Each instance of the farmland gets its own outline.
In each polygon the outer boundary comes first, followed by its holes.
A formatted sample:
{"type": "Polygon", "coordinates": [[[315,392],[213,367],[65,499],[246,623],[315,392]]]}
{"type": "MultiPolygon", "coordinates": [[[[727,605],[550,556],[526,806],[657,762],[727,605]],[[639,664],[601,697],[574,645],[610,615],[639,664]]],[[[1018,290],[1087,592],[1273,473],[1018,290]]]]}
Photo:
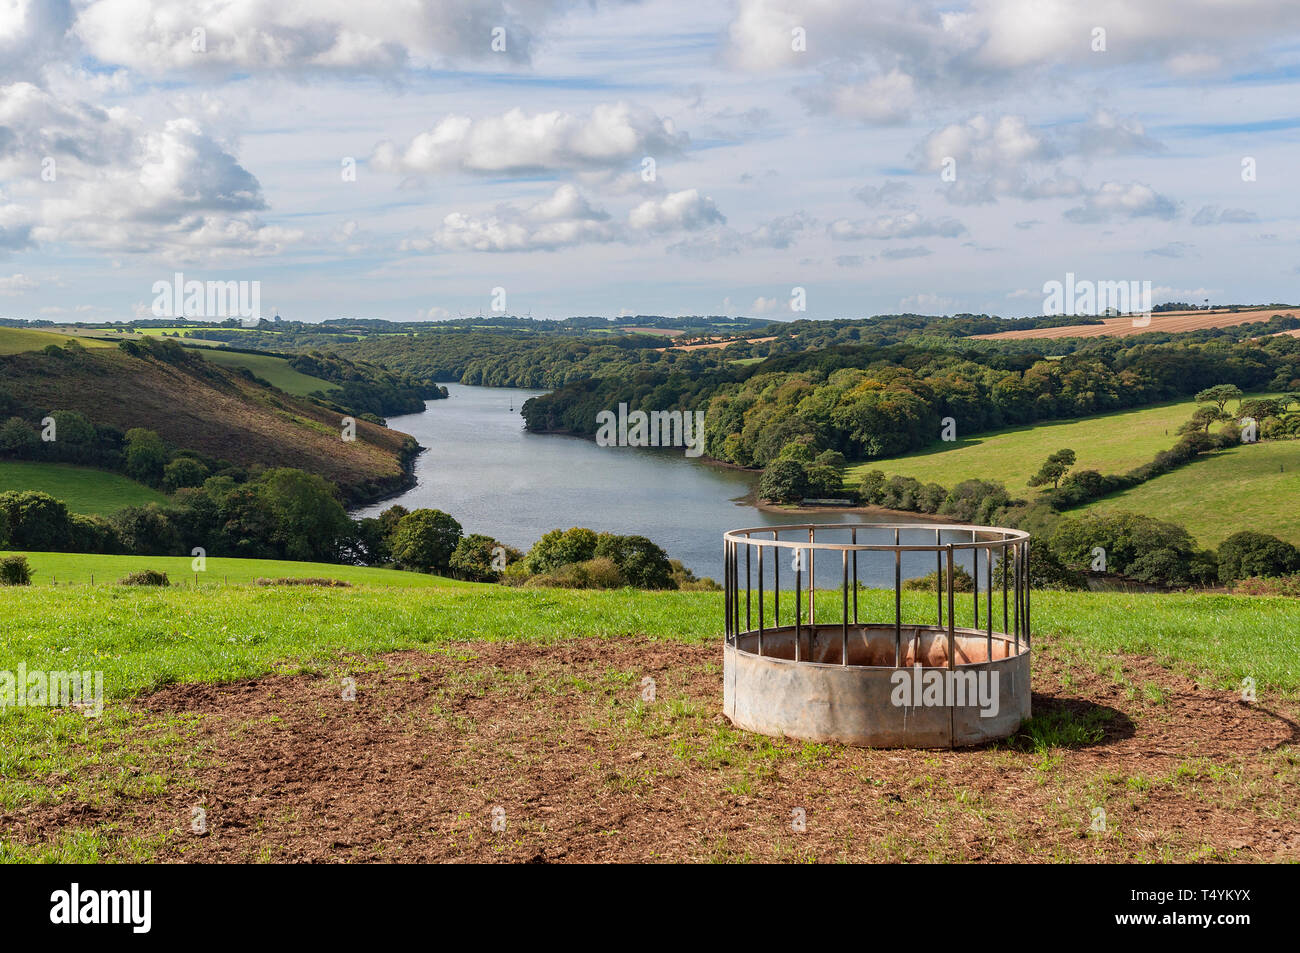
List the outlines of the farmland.
{"type": "Polygon", "coordinates": [[[1048,455],[1063,448],[1073,448],[1078,456],[1074,469],[1095,469],[1104,473],[1123,472],[1144,463],[1176,442],[1176,428],[1187,421],[1198,404],[1190,400],[1066,421],[1050,422],[1006,429],[971,437],[961,437],[953,443],[937,442],[925,450],[904,456],[858,463],[846,472],[846,483],[855,485],[868,470],[879,469],[890,475],[906,476],[950,487],[968,478],[1002,481],[1014,495],[1027,493],[1027,482],[1048,455]]]}
{"type": "Polygon", "coordinates": [[[1267,321],[1275,315],[1294,317],[1300,316],[1300,309],[1263,309],[1259,310],[1167,312],[1153,313],[1149,324],[1135,324],[1134,319],[1128,316],[1102,319],[1101,324],[1072,325],[1001,332],[972,336],[979,339],[1004,340],[1109,337],[1124,337],[1155,332],[1178,333],[1208,329],[1231,327],[1243,324],[1267,321]]]}
{"type": "Polygon", "coordinates": [[[301,373],[289,365],[288,359],[271,355],[243,353],[235,351],[202,348],[200,352],[207,361],[229,368],[244,368],[281,390],[299,397],[305,397],[317,392],[329,393],[338,389],[331,382],[301,373]]]}
{"type": "MultiPolygon", "coordinates": [[[[0,858],[11,860],[647,860],[1140,861],[1290,859],[1300,858],[1299,759],[1291,745],[1300,678],[1294,654],[1275,634],[1300,628],[1300,601],[1235,596],[1043,593],[1036,597],[1034,719],[1006,745],[953,751],[875,751],[762,737],[735,730],[720,717],[719,594],[533,590],[474,585],[396,588],[364,584],[348,590],[224,585],[151,590],[102,584],[0,590],[0,668],[102,670],[107,704],[99,718],[37,707],[0,714],[0,858]],[[1260,705],[1241,705],[1237,686],[1246,674],[1257,680],[1260,705]],[[790,805],[807,807],[808,833],[790,835],[790,805]],[[1105,835],[1087,830],[1096,804],[1113,818],[1105,835]],[[494,805],[506,811],[507,833],[493,835],[487,823],[494,805]],[[190,828],[196,804],[206,812],[202,837],[190,828]],[[641,696],[647,674],[658,684],[653,701],[641,696]],[[339,695],[346,678],[356,685],[355,701],[339,695]]],[[[892,595],[873,591],[862,596],[867,612],[892,613],[892,595]]],[[[905,593],[905,614],[928,614],[928,594],[905,593]]],[[[339,567],[317,566],[302,574],[334,576],[339,567]]]]}
{"type": "Polygon", "coordinates": [[[0,460],[0,492],[11,490],[34,490],[46,493],[66,503],[70,512],[106,516],[126,506],[167,502],[164,495],[123,475],[69,464],[0,460]]]}
{"type": "Polygon", "coordinates": [[[1204,547],[1216,545],[1228,536],[1245,528],[1278,536],[1294,544],[1300,544],[1300,440],[1268,442],[1234,447],[1088,505],[1082,511],[1103,512],[1123,510],[1151,515],[1183,525],[1204,547]]]}
{"type": "Polygon", "coordinates": [[[25,328],[0,327],[0,355],[9,355],[40,350],[50,345],[63,346],[75,339],[85,348],[99,348],[112,346],[107,342],[48,331],[25,328]]]}

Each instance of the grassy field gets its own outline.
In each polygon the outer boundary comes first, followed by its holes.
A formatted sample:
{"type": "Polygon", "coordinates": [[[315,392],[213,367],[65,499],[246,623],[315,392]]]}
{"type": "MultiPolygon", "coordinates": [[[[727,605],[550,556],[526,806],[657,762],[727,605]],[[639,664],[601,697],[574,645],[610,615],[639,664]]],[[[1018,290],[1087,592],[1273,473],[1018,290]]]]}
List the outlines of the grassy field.
{"type": "Polygon", "coordinates": [[[1228,536],[1245,528],[1272,534],[1298,545],[1300,541],[1300,441],[1266,441],[1231,448],[1130,489],[1110,496],[1071,513],[1123,510],[1148,514],[1183,525],[1202,546],[1215,546],[1228,536]]]}
{"type": "Polygon", "coordinates": [[[200,353],[209,361],[230,368],[245,368],[280,389],[296,396],[307,396],[317,391],[329,393],[337,389],[331,382],[301,373],[290,366],[287,359],[274,356],[209,349],[205,349],[200,353]]]}
{"type": "Polygon", "coordinates": [[[247,584],[258,578],[329,578],[372,587],[438,588],[463,588],[473,584],[425,574],[377,568],[289,561],[212,557],[206,559],[206,570],[195,574],[191,557],[84,554],[25,552],[34,573],[34,586],[67,585],[110,584],[129,573],[149,569],[166,572],[173,584],[189,588],[247,584]]]}
{"type": "Polygon", "coordinates": [[[81,345],[88,348],[108,347],[112,345],[107,342],[57,333],[24,328],[0,327],[0,355],[6,355],[39,350],[51,344],[62,346],[73,340],[78,340],[81,345]]]}
{"type": "Polygon", "coordinates": [[[11,490],[34,490],[47,493],[66,503],[70,512],[106,516],[126,506],[168,502],[162,493],[119,474],[70,464],[23,461],[0,461],[0,492],[11,490]]]}
{"type": "MultiPolygon", "coordinates": [[[[1036,593],[1034,719],[1014,744],[956,752],[866,751],[750,735],[720,718],[720,593],[532,590],[428,580],[422,588],[364,584],[351,589],[230,586],[145,589],[108,585],[0,589],[0,671],[101,670],[107,702],[99,718],[44,707],[0,711],[0,861],[528,859],[544,848],[556,859],[869,860],[1176,860],[1239,859],[1252,830],[1271,829],[1267,857],[1295,857],[1297,757],[1269,713],[1300,694],[1300,662],[1282,633],[1300,630],[1300,600],[1206,595],[1036,593]],[[510,836],[485,839],[482,819],[499,803],[510,805],[510,836]],[[1231,694],[1247,675],[1257,681],[1261,705],[1242,715],[1231,694]],[[1104,838],[1087,834],[1092,805],[1106,805],[1114,831],[1104,838]],[[790,804],[808,805],[809,838],[789,838],[790,804]],[[214,832],[197,838],[188,830],[194,804],[204,805],[214,832]],[[1239,746],[1222,750],[1181,730],[1191,723],[1239,746]],[[648,670],[659,684],[659,702],[634,701],[648,670]],[[358,702],[339,705],[340,676],[356,679],[358,702]]],[[[905,617],[927,618],[932,609],[928,593],[905,593],[905,617]]],[[[863,593],[864,613],[892,615],[891,593],[863,593]]],[[[338,576],[339,567],[306,565],[293,574],[338,576]]],[[[287,572],[269,564],[247,569],[250,576],[287,572]]]]}
{"type": "Polygon", "coordinates": [[[846,473],[846,484],[855,485],[866,471],[880,469],[888,475],[911,476],[925,483],[934,482],[949,488],[966,479],[985,479],[1003,482],[1014,496],[1030,492],[1027,482],[1051,453],[1066,447],[1077,452],[1076,470],[1094,469],[1104,473],[1121,473],[1150,461],[1160,450],[1167,449],[1177,441],[1176,428],[1188,420],[1198,404],[1190,400],[1074,420],[1040,423],[963,438],[951,443],[938,442],[923,450],[899,457],[854,464],[846,473]]]}

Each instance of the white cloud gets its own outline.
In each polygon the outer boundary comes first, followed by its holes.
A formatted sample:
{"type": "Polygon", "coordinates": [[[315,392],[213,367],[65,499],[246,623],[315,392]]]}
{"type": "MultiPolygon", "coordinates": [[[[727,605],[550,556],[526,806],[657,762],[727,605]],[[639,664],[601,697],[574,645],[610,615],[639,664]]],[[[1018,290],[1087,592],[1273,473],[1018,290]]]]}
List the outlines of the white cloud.
{"type": "Polygon", "coordinates": [[[494,175],[544,171],[614,168],[648,155],[661,157],[679,152],[689,139],[677,131],[672,121],[642,107],[622,102],[597,105],[586,118],[558,111],[529,114],[517,107],[501,115],[476,120],[462,115],[447,115],[432,129],[418,135],[402,147],[390,141],[380,142],[370,159],[370,165],[379,171],[415,174],[455,171],[494,175]]]}
{"type": "Polygon", "coordinates": [[[1154,191],[1151,187],[1141,183],[1131,183],[1105,182],[1097,189],[1086,194],[1082,206],[1069,209],[1064,213],[1066,218],[1077,223],[1098,223],[1116,220],[1150,217],[1167,220],[1175,217],[1177,213],[1176,203],[1154,191]]]}
{"type": "Polygon", "coordinates": [[[6,277],[0,277],[0,295],[16,295],[23,294],[39,289],[39,284],[34,280],[29,278],[23,274],[19,273],[6,277]]]}
{"type": "Polygon", "coordinates": [[[1191,217],[1190,224],[1197,226],[1202,226],[1222,224],[1237,224],[1258,222],[1259,218],[1256,213],[1240,208],[1221,208],[1215,205],[1204,205],[1191,217]]]}
{"type": "Polygon", "coordinates": [[[828,231],[831,238],[838,241],[854,241],[866,239],[884,240],[933,236],[944,237],[955,237],[964,233],[967,229],[959,222],[950,218],[931,219],[923,217],[919,212],[912,211],[894,215],[885,215],[869,220],[838,219],[830,224],[828,231]]]}
{"type": "Polygon", "coordinates": [[[724,224],[726,220],[711,199],[701,195],[696,188],[671,193],[660,200],[648,200],[635,207],[630,213],[628,220],[631,227],[642,231],[659,232],[699,229],[713,224],[724,224]]]}
{"type": "Polygon", "coordinates": [[[549,196],[524,209],[506,205],[499,206],[494,214],[482,218],[455,211],[447,216],[430,241],[420,240],[403,243],[408,250],[424,251],[434,248],[450,251],[507,252],[532,251],[550,251],[585,243],[614,241],[620,237],[608,214],[594,207],[571,185],[562,185],[549,196]]]}

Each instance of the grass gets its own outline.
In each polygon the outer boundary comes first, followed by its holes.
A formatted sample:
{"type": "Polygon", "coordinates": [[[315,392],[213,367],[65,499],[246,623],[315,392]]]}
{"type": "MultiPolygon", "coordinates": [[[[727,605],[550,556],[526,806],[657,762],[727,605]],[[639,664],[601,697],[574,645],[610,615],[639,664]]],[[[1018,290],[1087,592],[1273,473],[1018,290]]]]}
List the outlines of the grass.
{"type": "Polygon", "coordinates": [[[216,586],[247,584],[258,578],[332,578],[366,586],[414,588],[441,587],[448,588],[465,587],[473,584],[421,573],[375,568],[292,561],[212,557],[206,559],[206,570],[195,574],[190,556],[146,556],[26,552],[28,561],[34,572],[34,586],[89,585],[93,579],[96,585],[114,582],[129,573],[150,569],[166,572],[173,584],[204,588],[216,586]]]}
{"type": "Polygon", "coordinates": [[[969,478],[1002,481],[1013,495],[1029,493],[1028,481],[1052,452],[1068,447],[1078,454],[1074,470],[1094,469],[1104,473],[1122,473],[1151,460],[1157,452],[1170,448],[1177,440],[1176,428],[1188,420],[1198,404],[1189,400],[1067,421],[1045,422],[1000,430],[947,443],[938,442],[920,451],[899,457],[855,463],[846,473],[846,484],[855,485],[868,470],[880,469],[888,475],[911,476],[924,483],[935,482],[949,488],[969,478]]]}
{"type": "Polygon", "coordinates": [[[1114,494],[1071,513],[1124,510],[1149,514],[1183,525],[1202,546],[1215,546],[1231,534],[1246,528],[1268,533],[1300,545],[1300,511],[1295,502],[1300,499],[1300,441],[1268,441],[1234,447],[1200,460],[1128,490],[1114,494]]]}
{"type": "Polygon", "coordinates": [[[0,492],[11,490],[34,490],[47,493],[65,502],[72,513],[108,516],[126,506],[167,502],[167,497],[159,492],[120,474],[70,464],[21,461],[0,461],[0,492]]]}
{"type": "Polygon", "coordinates": [[[63,346],[76,339],[84,347],[91,348],[113,346],[106,342],[59,333],[35,330],[26,328],[0,327],[0,356],[40,350],[50,345],[63,346]]]}
{"type": "Polygon", "coordinates": [[[318,391],[328,393],[337,389],[334,384],[326,380],[301,373],[290,366],[287,359],[268,355],[250,354],[223,350],[205,349],[200,351],[205,359],[225,367],[247,369],[257,376],[289,394],[304,397],[318,391]]]}

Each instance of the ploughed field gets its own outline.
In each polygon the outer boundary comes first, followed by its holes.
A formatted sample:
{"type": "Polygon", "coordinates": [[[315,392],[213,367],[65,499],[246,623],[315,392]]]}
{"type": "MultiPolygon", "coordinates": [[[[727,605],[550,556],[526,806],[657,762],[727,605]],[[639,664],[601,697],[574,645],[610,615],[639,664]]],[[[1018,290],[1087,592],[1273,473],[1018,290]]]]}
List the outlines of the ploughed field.
{"type": "MultiPolygon", "coordinates": [[[[1033,720],[1006,744],[956,751],[865,750],[768,738],[734,730],[721,715],[721,593],[648,593],[513,589],[473,584],[444,585],[419,588],[361,583],[342,589],[234,584],[152,590],[88,583],[0,590],[0,670],[101,670],[107,699],[98,719],[70,710],[18,707],[0,713],[0,857],[7,860],[352,861],[684,861],[1177,860],[1271,861],[1300,859],[1300,667],[1287,635],[1300,629],[1300,600],[1213,595],[1036,593],[1033,720]],[[1241,682],[1253,678],[1257,700],[1242,701],[1241,682]]],[[[862,593],[863,612],[892,618],[892,592],[862,593]]],[[[904,617],[929,618],[931,594],[908,592],[904,617]]],[[[330,577],[339,567],[299,566],[302,575],[330,577]]]]}

